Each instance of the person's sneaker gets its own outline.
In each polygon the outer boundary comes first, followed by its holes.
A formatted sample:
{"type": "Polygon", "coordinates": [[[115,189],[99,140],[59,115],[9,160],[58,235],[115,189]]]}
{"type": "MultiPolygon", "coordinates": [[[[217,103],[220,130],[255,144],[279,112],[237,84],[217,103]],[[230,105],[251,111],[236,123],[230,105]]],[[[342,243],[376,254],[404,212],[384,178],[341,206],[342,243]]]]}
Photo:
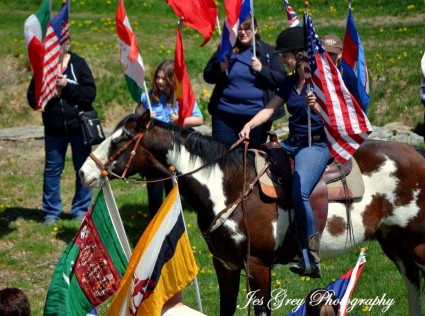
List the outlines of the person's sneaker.
{"type": "Polygon", "coordinates": [[[44,225],[51,226],[56,226],[57,224],[58,219],[57,221],[57,219],[52,217],[49,217],[45,219],[44,224],[44,225]]]}

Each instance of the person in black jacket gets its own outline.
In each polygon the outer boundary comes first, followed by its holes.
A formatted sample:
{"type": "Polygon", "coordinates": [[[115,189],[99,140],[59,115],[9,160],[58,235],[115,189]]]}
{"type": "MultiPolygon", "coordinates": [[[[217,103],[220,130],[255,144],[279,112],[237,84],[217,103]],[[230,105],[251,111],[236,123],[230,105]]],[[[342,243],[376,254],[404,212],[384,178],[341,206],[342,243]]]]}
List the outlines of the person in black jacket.
{"type": "MultiPolygon", "coordinates": [[[[206,66],[203,73],[204,80],[208,83],[216,84],[208,105],[208,110],[212,117],[212,136],[216,139],[232,144],[239,139],[238,135],[243,126],[271,100],[278,88],[286,78],[284,66],[279,55],[272,46],[262,41],[258,33],[256,18],[254,18],[254,33],[251,26],[251,16],[239,25],[237,40],[232,50],[223,61],[218,61],[218,50],[213,55],[206,66]],[[256,56],[253,56],[253,39],[255,35],[256,56]]],[[[283,109],[269,121],[252,131],[250,135],[250,148],[257,148],[267,140],[267,132],[270,128],[273,120],[284,115],[283,109]]]]}
{"type": "MultiPolygon", "coordinates": [[[[72,217],[78,220],[83,219],[91,202],[92,194],[91,189],[82,187],[78,172],[91,151],[91,147],[84,145],[82,133],[78,116],[79,111],[86,111],[93,110],[92,104],[96,96],[96,86],[90,69],[84,59],[69,50],[70,43],[69,41],[62,46],[61,62],[58,66],[59,75],[57,79],[55,96],[48,101],[42,113],[45,138],[45,161],[43,191],[42,203],[44,214],[44,224],[55,226],[63,210],[60,192],[60,182],[65,163],[66,152],[69,143],[72,150],[72,158],[76,177],[75,184],[75,194],[72,201],[71,211],[72,217]]],[[[37,105],[35,94],[34,77],[27,91],[27,98],[30,106],[35,109],[37,105]]]]}

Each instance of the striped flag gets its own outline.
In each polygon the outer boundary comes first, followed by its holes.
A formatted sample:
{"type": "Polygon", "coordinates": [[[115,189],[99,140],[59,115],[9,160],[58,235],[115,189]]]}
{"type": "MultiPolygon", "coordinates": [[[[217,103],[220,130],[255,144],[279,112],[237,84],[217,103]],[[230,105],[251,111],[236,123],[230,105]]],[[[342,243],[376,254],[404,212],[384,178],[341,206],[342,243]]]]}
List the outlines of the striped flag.
{"type": "Polygon", "coordinates": [[[135,102],[140,102],[140,98],[142,93],[142,89],[144,85],[144,78],[145,74],[143,62],[139,51],[134,33],[132,29],[125,9],[123,0],[119,0],[116,15],[116,25],[117,37],[120,54],[120,59],[126,82],[132,98],[135,102]]]}
{"type": "Polygon", "coordinates": [[[179,18],[183,20],[183,23],[195,29],[199,32],[204,36],[204,41],[200,46],[204,46],[210,39],[215,29],[216,21],[218,14],[218,9],[216,4],[214,0],[165,0],[173,9],[175,13],[179,18]]]}
{"type": "Polygon", "coordinates": [[[194,106],[196,99],[191,85],[190,80],[185,62],[184,53],[184,49],[182,39],[181,25],[179,23],[176,36],[175,56],[174,61],[174,82],[175,96],[177,100],[178,104],[178,113],[179,111],[178,125],[183,125],[186,117],[192,116],[194,106]]]}
{"type": "Polygon", "coordinates": [[[361,106],[364,112],[367,113],[368,105],[371,101],[371,100],[368,94],[369,90],[369,78],[364,51],[360,37],[357,31],[356,27],[351,9],[348,10],[347,22],[343,45],[342,63],[343,77],[345,83],[350,91],[356,99],[356,100],[361,106]]]}
{"type": "MultiPolygon", "coordinates": [[[[355,266],[351,269],[341,276],[336,280],[325,287],[325,289],[333,292],[340,305],[339,310],[339,316],[343,316],[347,315],[347,310],[349,306],[349,301],[353,293],[355,287],[364,267],[366,262],[366,257],[365,250],[366,249],[362,248],[359,255],[355,266]]],[[[300,316],[305,315],[305,304],[303,304],[296,310],[286,315],[288,316],[300,316]]],[[[317,301],[315,303],[319,304],[321,302],[317,301]]],[[[329,302],[334,304],[337,302],[329,302]]],[[[327,297],[323,299],[328,299],[327,297]]]]}
{"type": "MultiPolygon", "coordinates": [[[[27,50],[29,62],[34,75],[35,87],[35,96],[38,106],[40,97],[42,84],[43,74],[44,45],[43,43],[47,27],[50,17],[49,0],[43,0],[43,1],[39,9],[25,20],[24,27],[24,34],[27,50]]],[[[41,108],[37,106],[34,110],[41,108]]]]}
{"type": "Polygon", "coordinates": [[[289,24],[290,27],[300,27],[302,26],[297,14],[296,13],[289,3],[289,1],[287,0],[283,0],[283,1],[289,24]]]}
{"type": "Polygon", "coordinates": [[[106,315],[113,316],[136,315],[160,315],[164,303],[187,285],[197,274],[198,270],[185,228],[178,186],[176,185],[166,198],[160,209],[148,226],[137,244],[129,263],[127,270],[121,281],[120,287],[115,296],[106,315]]]}
{"type": "MultiPolygon", "coordinates": [[[[61,31],[60,45],[62,46],[67,43],[70,39],[69,26],[69,19],[67,19],[63,21],[63,23],[61,31]]],[[[67,6],[68,12],[68,16],[69,14],[69,5],[68,0],[64,0],[62,6],[67,6]]]]}
{"type": "Polygon", "coordinates": [[[306,68],[306,82],[312,84],[319,104],[327,138],[328,145],[331,153],[334,158],[341,163],[346,162],[353,154],[372,131],[371,125],[365,113],[346,87],[340,73],[324,49],[316,32],[312,20],[306,13],[304,30],[306,34],[306,45],[308,70],[306,68]]]}
{"type": "Polygon", "coordinates": [[[222,61],[226,56],[228,52],[232,49],[236,42],[238,31],[239,25],[247,19],[251,13],[251,7],[250,0],[225,0],[224,4],[226,15],[222,35],[221,45],[219,51],[218,57],[218,61],[222,61]]]}
{"type": "Polygon", "coordinates": [[[59,74],[58,67],[61,55],[61,48],[62,28],[65,22],[68,21],[68,1],[62,7],[60,11],[48,24],[46,34],[44,41],[43,77],[41,91],[38,107],[39,108],[43,109],[47,103],[56,93],[56,81],[59,74]]]}
{"type": "Polygon", "coordinates": [[[79,316],[97,312],[93,308],[105,301],[119,288],[120,280],[126,269],[131,252],[121,220],[108,181],[96,197],[92,210],[87,213],[76,235],[64,251],[55,269],[47,295],[44,310],[44,316],[56,315],[79,316]]]}

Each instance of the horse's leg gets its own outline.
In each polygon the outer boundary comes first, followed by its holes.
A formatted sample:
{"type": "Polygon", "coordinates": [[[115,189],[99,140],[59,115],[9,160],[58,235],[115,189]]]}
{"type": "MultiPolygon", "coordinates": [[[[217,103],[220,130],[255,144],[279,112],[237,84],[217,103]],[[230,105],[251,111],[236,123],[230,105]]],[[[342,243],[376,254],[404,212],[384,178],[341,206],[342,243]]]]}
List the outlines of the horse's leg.
{"type": "Polygon", "coordinates": [[[249,257],[249,273],[250,277],[249,281],[251,293],[255,293],[255,299],[251,300],[256,316],[263,316],[270,315],[271,312],[268,306],[270,300],[271,284],[271,267],[264,265],[261,260],[255,257],[249,257]]]}
{"type": "Polygon", "coordinates": [[[220,316],[233,316],[235,313],[238,294],[239,290],[240,276],[240,269],[236,270],[229,270],[224,267],[221,261],[213,257],[213,262],[216,272],[218,280],[219,285],[220,299],[220,316]]]}
{"type": "Polygon", "coordinates": [[[422,315],[422,310],[420,294],[420,280],[419,269],[405,245],[400,242],[400,238],[393,234],[386,232],[377,234],[377,237],[384,252],[394,263],[403,277],[407,286],[409,310],[409,316],[418,316],[422,315]]]}

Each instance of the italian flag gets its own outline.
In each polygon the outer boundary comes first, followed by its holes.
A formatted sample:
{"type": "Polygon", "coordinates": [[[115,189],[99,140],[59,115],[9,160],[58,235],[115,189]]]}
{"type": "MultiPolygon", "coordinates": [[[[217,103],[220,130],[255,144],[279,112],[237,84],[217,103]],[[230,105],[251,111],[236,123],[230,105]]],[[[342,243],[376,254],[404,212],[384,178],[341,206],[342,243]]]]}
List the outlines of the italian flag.
{"type": "Polygon", "coordinates": [[[126,82],[132,97],[136,102],[139,102],[144,84],[144,66],[137,44],[135,36],[130,24],[124,5],[123,0],[119,0],[116,15],[116,27],[118,40],[118,44],[120,52],[120,58],[125,77],[126,82]]]}
{"type": "Polygon", "coordinates": [[[50,0],[43,0],[43,1],[39,9],[33,14],[27,18],[24,24],[24,36],[30,65],[34,73],[35,87],[35,92],[37,103],[38,103],[42,86],[44,51],[44,37],[46,33],[47,25],[50,19],[50,0]]]}
{"type": "Polygon", "coordinates": [[[59,315],[76,316],[85,315],[95,307],[108,299],[119,287],[120,281],[126,269],[131,251],[108,180],[98,195],[95,200],[92,210],[87,213],[76,235],[71,241],[63,253],[55,269],[47,295],[44,310],[44,316],[55,316],[59,315]]]}

